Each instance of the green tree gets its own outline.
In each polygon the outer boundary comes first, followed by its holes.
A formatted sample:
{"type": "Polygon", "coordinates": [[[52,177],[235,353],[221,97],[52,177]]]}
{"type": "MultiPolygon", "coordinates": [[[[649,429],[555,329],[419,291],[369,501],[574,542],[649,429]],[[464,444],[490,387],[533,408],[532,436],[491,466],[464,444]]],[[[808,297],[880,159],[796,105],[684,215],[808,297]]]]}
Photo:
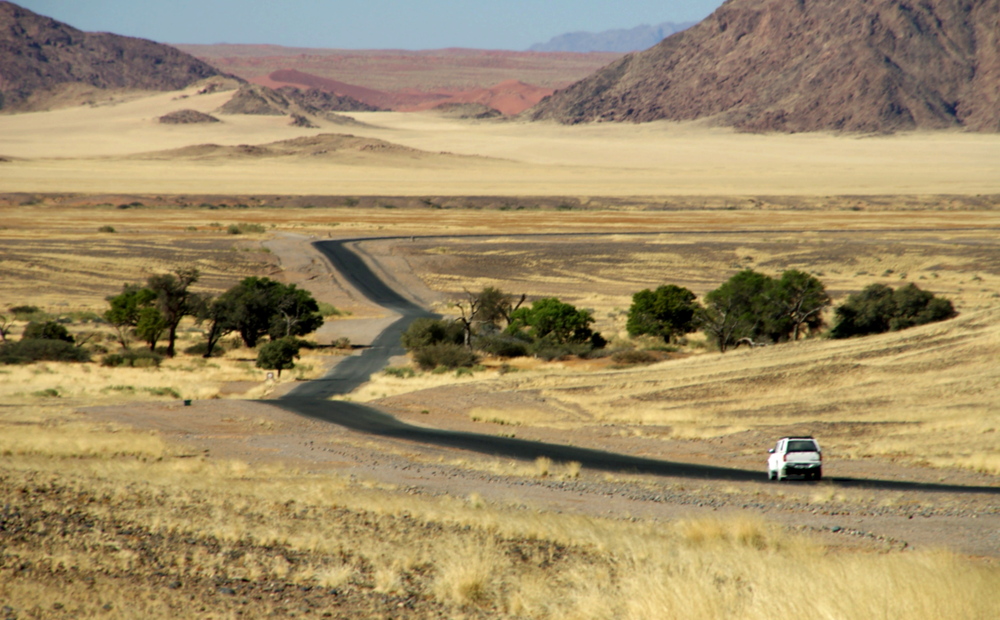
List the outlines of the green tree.
{"type": "Polygon", "coordinates": [[[150,351],[154,351],[157,343],[169,326],[158,308],[150,306],[139,309],[138,319],[134,331],[135,335],[140,339],[147,343],[150,351]]]}
{"type": "Polygon", "coordinates": [[[46,321],[44,322],[30,322],[25,328],[22,334],[22,340],[56,340],[66,342],[71,344],[75,342],[74,338],[69,332],[66,327],[54,321],[46,321]]]}
{"type": "Polygon", "coordinates": [[[803,330],[815,332],[824,327],[823,311],[830,305],[831,301],[822,282],[813,276],[797,270],[790,270],[784,272],[779,280],[774,281],[770,300],[777,304],[777,317],[774,323],[779,326],[779,340],[791,339],[798,340],[803,330]]]}
{"type": "Polygon", "coordinates": [[[510,334],[525,331],[534,340],[548,339],[553,342],[561,344],[590,341],[595,335],[590,326],[594,320],[590,312],[586,310],[579,310],[574,306],[554,298],[543,298],[533,302],[530,308],[522,307],[512,312],[507,330],[510,334]]]}
{"type": "Polygon", "coordinates": [[[211,302],[203,304],[202,319],[210,321],[208,337],[216,340],[226,333],[238,331],[246,347],[254,348],[265,334],[272,340],[294,336],[303,336],[316,330],[324,323],[318,304],[309,292],[294,285],[285,285],[265,277],[250,276],[244,279],[211,302]]]}
{"type": "Polygon", "coordinates": [[[236,329],[233,319],[235,312],[232,297],[224,294],[216,298],[205,298],[197,318],[198,323],[207,322],[208,326],[206,333],[206,344],[204,358],[209,358],[220,340],[236,329]]]}
{"type": "Polygon", "coordinates": [[[701,307],[697,301],[695,294],[688,289],[671,284],[658,287],[655,291],[648,289],[635,293],[629,312],[626,328],[631,337],[646,334],[657,336],[669,343],[681,335],[693,332],[697,326],[697,317],[701,307]]]}
{"type": "Polygon", "coordinates": [[[775,305],[772,300],[773,286],[773,279],[766,275],[747,269],[736,274],[721,286],[706,295],[704,308],[700,314],[699,321],[707,336],[714,340],[721,352],[725,352],[740,339],[759,337],[774,328],[773,319],[776,314],[775,305]]]}
{"type": "Polygon", "coordinates": [[[268,333],[271,339],[275,339],[291,336],[302,336],[314,331],[323,325],[324,320],[317,303],[309,291],[297,288],[294,284],[278,287],[274,290],[275,294],[273,312],[268,333]]]}
{"type": "Polygon", "coordinates": [[[168,338],[167,355],[172,358],[175,353],[176,332],[179,324],[184,316],[197,316],[202,299],[189,289],[199,278],[199,272],[196,268],[177,269],[174,274],[163,274],[150,276],[147,280],[147,288],[157,295],[155,303],[164,323],[168,338]]]}
{"type": "Polygon", "coordinates": [[[294,360],[299,357],[299,351],[302,345],[299,340],[293,337],[285,337],[270,341],[261,346],[256,362],[256,367],[268,370],[277,370],[279,379],[282,370],[294,368],[294,360]]]}
{"type": "Polygon", "coordinates": [[[133,284],[125,284],[120,294],[106,298],[111,307],[103,314],[104,318],[115,330],[118,341],[125,350],[129,348],[130,338],[138,324],[141,310],[150,306],[157,297],[153,291],[133,284]]]}

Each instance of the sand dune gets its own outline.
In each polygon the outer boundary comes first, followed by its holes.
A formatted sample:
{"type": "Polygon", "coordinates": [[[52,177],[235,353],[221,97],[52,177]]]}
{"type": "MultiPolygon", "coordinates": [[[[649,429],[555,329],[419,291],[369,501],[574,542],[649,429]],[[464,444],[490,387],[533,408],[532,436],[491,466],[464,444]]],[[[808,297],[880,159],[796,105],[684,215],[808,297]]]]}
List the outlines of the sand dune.
{"type": "Polygon", "coordinates": [[[818,133],[789,135],[736,134],[730,130],[699,125],[660,122],[640,125],[596,124],[570,127],[544,123],[470,121],[418,113],[351,113],[366,125],[350,128],[354,135],[428,152],[475,156],[471,158],[399,157],[397,150],[359,153],[357,158],[249,158],[244,156],[174,159],[168,167],[139,154],[210,144],[230,147],[267,144],[338,131],[336,124],[320,120],[318,130],[291,127],[287,116],[220,115],[221,123],[170,126],[157,123],[159,117],[183,108],[212,113],[232,95],[231,91],[198,95],[196,88],[184,92],[160,94],[113,105],[0,116],[0,156],[13,160],[0,167],[0,187],[5,191],[87,191],[405,195],[541,195],[592,196],[773,195],[1000,194],[1000,135],[935,132],[867,137],[818,133]]]}

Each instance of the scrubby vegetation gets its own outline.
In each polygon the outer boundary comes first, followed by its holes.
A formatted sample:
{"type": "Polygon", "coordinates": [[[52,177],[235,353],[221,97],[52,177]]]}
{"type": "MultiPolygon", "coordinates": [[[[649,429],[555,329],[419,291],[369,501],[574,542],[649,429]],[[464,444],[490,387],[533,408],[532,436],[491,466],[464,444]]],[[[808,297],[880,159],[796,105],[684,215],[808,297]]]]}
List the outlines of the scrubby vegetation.
{"type": "Polygon", "coordinates": [[[929,323],[953,318],[956,313],[950,300],[936,296],[932,293],[922,290],[914,284],[909,284],[894,291],[891,287],[880,284],[874,284],[867,287],[859,293],[850,296],[847,301],[836,309],[837,322],[830,334],[835,338],[844,338],[895,331],[929,323]]]}
{"type": "Polygon", "coordinates": [[[583,356],[606,345],[606,341],[590,327],[594,320],[591,311],[578,309],[555,298],[538,299],[528,307],[521,307],[524,296],[515,304],[512,296],[489,286],[478,294],[469,294],[467,302],[455,304],[463,313],[457,320],[424,318],[415,320],[402,336],[402,345],[413,353],[415,362],[423,369],[472,367],[480,361],[477,352],[508,358],[532,355],[541,359],[552,360],[571,355],[583,356]]]}

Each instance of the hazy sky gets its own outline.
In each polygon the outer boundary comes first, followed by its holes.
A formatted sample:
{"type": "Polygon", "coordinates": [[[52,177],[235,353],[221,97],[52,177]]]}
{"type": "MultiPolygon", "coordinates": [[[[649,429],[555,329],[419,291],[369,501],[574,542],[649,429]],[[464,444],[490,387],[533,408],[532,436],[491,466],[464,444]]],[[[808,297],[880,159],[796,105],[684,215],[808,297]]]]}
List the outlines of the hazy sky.
{"type": "Polygon", "coordinates": [[[16,4],[88,31],[100,31],[145,38],[166,43],[264,43],[292,46],[361,49],[367,48],[430,49],[449,47],[520,50],[568,31],[597,31],[664,22],[698,21],[712,12],[723,0],[268,0],[15,0],[16,4]]]}

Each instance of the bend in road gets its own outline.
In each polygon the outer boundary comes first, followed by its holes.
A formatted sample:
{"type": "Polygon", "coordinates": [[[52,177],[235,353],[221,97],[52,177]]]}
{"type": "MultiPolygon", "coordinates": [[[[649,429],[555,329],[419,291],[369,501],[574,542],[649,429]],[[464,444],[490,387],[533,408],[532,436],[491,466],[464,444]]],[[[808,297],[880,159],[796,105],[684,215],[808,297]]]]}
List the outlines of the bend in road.
{"type": "MultiPolygon", "coordinates": [[[[313,244],[346,280],[372,302],[400,315],[361,355],[345,358],[320,379],[302,383],[276,401],[264,401],[294,413],[369,434],[523,460],[532,460],[542,456],[561,462],[577,461],[585,468],[613,472],[626,472],[732,481],[762,481],[765,474],[759,471],[648,459],[598,450],[527,440],[413,426],[373,407],[350,402],[326,400],[331,396],[349,393],[364,383],[385,365],[391,357],[405,352],[400,343],[400,337],[410,323],[417,318],[437,316],[409,300],[382,281],[348,245],[373,238],[317,242],[313,244]]],[[[953,492],[1000,494],[1000,487],[955,485],[888,480],[833,478],[839,486],[883,490],[953,492]]]]}

